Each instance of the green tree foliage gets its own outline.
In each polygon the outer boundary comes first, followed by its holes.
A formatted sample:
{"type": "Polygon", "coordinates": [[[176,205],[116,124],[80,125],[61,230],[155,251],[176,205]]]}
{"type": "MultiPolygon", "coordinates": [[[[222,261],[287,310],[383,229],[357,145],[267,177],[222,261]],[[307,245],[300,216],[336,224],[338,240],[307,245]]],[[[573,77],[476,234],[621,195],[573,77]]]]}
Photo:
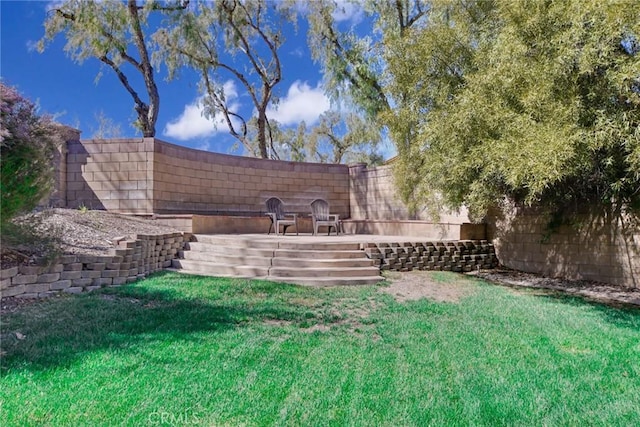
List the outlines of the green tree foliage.
{"type": "Polygon", "coordinates": [[[321,115],[318,123],[309,129],[303,120],[296,129],[281,129],[276,123],[273,127],[274,140],[277,142],[280,159],[324,163],[352,163],[363,162],[369,164],[378,164],[382,162],[382,157],[378,152],[378,147],[381,141],[381,135],[379,126],[354,111],[346,113],[335,110],[329,110],[321,115]]]}
{"type": "Polygon", "coordinates": [[[270,124],[267,115],[267,106],[276,100],[275,89],[282,80],[282,68],[278,51],[285,41],[283,29],[287,23],[295,23],[295,10],[290,4],[265,0],[221,0],[215,2],[205,1],[197,2],[195,7],[180,17],[170,31],[164,31],[156,35],[155,39],[158,44],[165,46],[164,59],[173,73],[182,66],[189,66],[201,74],[201,85],[205,98],[205,113],[211,118],[221,112],[232,135],[252,154],[264,158],[269,158],[269,148],[273,146],[270,124]],[[225,81],[230,79],[237,81],[247,91],[256,110],[255,120],[243,117],[235,111],[225,90],[225,81]]]}
{"type": "Polygon", "coordinates": [[[145,137],[155,137],[155,127],[159,113],[160,99],[150,58],[149,45],[145,31],[149,31],[147,25],[151,13],[155,11],[164,12],[181,11],[187,7],[189,0],[178,0],[171,2],[148,1],[140,4],[135,0],[122,1],[118,0],[66,0],[60,4],[57,4],[45,22],[45,36],[39,43],[39,50],[43,51],[47,43],[54,39],[59,34],[64,34],[67,41],[65,50],[74,61],[82,63],[89,58],[96,58],[113,71],[132,98],[137,116],[136,125],[145,137]],[[148,100],[144,100],[129,79],[132,74],[138,74],[142,78],[148,100]]]}
{"type": "Polygon", "coordinates": [[[545,1],[484,0],[465,2],[436,1],[431,4],[425,25],[408,29],[404,38],[385,37],[384,57],[388,68],[388,84],[385,88],[393,99],[399,100],[393,111],[387,110],[382,117],[398,147],[399,157],[397,164],[406,200],[440,201],[452,208],[467,205],[475,218],[481,218],[490,207],[506,197],[517,202],[546,205],[557,211],[595,203],[608,205],[615,204],[640,208],[640,19],[640,2],[579,0],[545,1]]]}
{"type": "Polygon", "coordinates": [[[0,83],[0,167],[1,174],[0,191],[1,196],[0,211],[0,223],[4,229],[7,223],[18,215],[32,210],[51,189],[52,179],[52,157],[60,138],[55,125],[48,117],[39,116],[36,112],[35,106],[29,101],[21,96],[15,89],[0,83]]]}
{"type": "Polygon", "coordinates": [[[410,29],[422,25],[429,8],[427,0],[404,0],[386,1],[368,0],[345,2],[339,2],[335,0],[317,0],[308,3],[309,11],[307,15],[309,23],[308,42],[313,57],[322,67],[328,92],[337,101],[346,96],[362,109],[371,119],[375,119],[379,113],[389,109],[396,101],[389,97],[389,92],[385,90],[386,68],[384,53],[387,47],[383,44],[380,35],[389,39],[403,39],[410,29]],[[353,27],[344,28],[345,23],[341,23],[336,19],[345,3],[349,3],[355,7],[361,7],[364,15],[373,22],[373,31],[368,37],[361,37],[353,27]]]}
{"type": "Polygon", "coordinates": [[[317,147],[324,147],[326,161],[330,163],[349,163],[362,162],[370,164],[380,163],[380,157],[376,150],[381,140],[380,128],[372,121],[355,112],[343,113],[334,110],[330,110],[321,115],[319,123],[311,131],[310,139],[317,147]]]}

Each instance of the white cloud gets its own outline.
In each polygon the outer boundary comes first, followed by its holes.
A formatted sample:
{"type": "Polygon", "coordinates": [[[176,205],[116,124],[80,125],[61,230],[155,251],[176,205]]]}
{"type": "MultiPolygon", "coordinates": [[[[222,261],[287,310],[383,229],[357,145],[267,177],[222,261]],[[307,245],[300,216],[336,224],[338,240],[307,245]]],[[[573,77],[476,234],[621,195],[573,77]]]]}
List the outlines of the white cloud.
{"type": "Polygon", "coordinates": [[[362,4],[354,2],[350,0],[337,0],[336,4],[336,8],[332,15],[334,19],[338,22],[345,21],[351,21],[354,23],[359,23],[363,18],[364,12],[362,4]]]}
{"type": "Polygon", "coordinates": [[[28,52],[37,52],[38,44],[38,42],[33,40],[28,39],[26,43],[26,47],[28,52]]]}
{"type": "Polygon", "coordinates": [[[64,0],[50,0],[52,1],[48,1],[45,5],[45,10],[48,12],[58,9],[60,9],[64,6],[65,2],[64,0]]]}
{"type": "MultiPolygon", "coordinates": [[[[181,115],[173,120],[169,121],[166,125],[163,132],[164,135],[182,141],[205,137],[209,137],[224,132],[228,132],[229,128],[225,119],[221,112],[217,113],[212,119],[205,117],[204,112],[204,97],[199,97],[193,103],[186,105],[181,115]]],[[[231,112],[237,112],[240,107],[240,103],[235,103],[232,101],[238,97],[237,89],[232,81],[227,81],[223,86],[227,102],[230,103],[229,108],[231,112]]],[[[237,121],[232,119],[235,126],[237,121]]]]}
{"type": "Polygon", "coordinates": [[[305,54],[304,49],[301,47],[297,47],[297,48],[289,52],[290,54],[291,55],[299,58],[303,58],[305,54]]]}
{"type": "Polygon", "coordinates": [[[286,97],[280,100],[277,106],[271,107],[267,110],[267,116],[286,126],[299,123],[304,120],[308,124],[312,124],[316,122],[321,114],[330,109],[330,102],[328,98],[320,87],[312,88],[306,83],[298,80],[293,83],[289,89],[286,97]]]}

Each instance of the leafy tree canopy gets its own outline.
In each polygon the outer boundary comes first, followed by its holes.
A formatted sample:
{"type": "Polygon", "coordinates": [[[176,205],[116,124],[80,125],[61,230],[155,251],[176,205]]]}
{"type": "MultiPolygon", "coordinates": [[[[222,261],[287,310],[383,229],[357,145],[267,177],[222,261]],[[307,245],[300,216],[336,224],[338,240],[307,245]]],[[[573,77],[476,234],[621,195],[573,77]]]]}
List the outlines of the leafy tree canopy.
{"type": "Polygon", "coordinates": [[[81,63],[90,58],[96,58],[113,71],[133,100],[137,118],[135,125],[140,129],[145,137],[154,137],[156,131],[155,127],[159,113],[160,99],[150,58],[150,47],[147,39],[149,15],[153,12],[169,13],[183,10],[188,6],[189,0],[176,0],[165,2],[150,0],[140,4],[135,0],[122,1],[118,0],[66,0],[56,3],[45,23],[45,36],[39,42],[39,50],[43,51],[47,43],[54,39],[58,34],[64,34],[67,41],[64,49],[74,61],[81,63]],[[142,78],[147,99],[139,94],[142,92],[131,83],[130,78],[137,75],[142,78]]]}
{"type": "Polygon", "coordinates": [[[455,208],[466,204],[475,218],[481,218],[489,207],[506,198],[526,204],[541,204],[560,210],[596,203],[640,207],[640,6],[640,2],[584,0],[543,1],[483,0],[466,2],[435,1],[430,5],[427,24],[410,28],[406,37],[386,37],[384,54],[389,78],[386,89],[393,98],[403,101],[381,115],[398,147],[399,157],[397,168],[405,200],[419,203],[436,202],[455,208]]]}

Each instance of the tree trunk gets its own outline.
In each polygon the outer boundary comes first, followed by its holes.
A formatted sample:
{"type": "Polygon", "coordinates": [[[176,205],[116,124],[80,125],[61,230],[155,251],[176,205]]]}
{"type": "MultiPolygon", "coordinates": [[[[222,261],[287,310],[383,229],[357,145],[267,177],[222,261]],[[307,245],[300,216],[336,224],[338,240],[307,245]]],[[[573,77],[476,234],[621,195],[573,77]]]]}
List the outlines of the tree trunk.
{"type": "Polygon", "coordinates": [[[261,158],[265,159],[269,158],[267,151],[266,132],[266,124],[267,120],[266,111],[266,107],[259,109],[257,122],[258,126],[258,144],[261,158]]]}
{"type": "Polygon", "coordinates": [[[134,42],[140,54],[140,71],[143,76],[149,98],[149,103],[136,106],[136,109],[144,137],[154,137],[156,132],[155,127],[158,117],[160,98],[153,74],[153,68],[151,65],[140,22],[136,0],[128,0],[128,10],[130,15],[134,37],[134,42]]]}

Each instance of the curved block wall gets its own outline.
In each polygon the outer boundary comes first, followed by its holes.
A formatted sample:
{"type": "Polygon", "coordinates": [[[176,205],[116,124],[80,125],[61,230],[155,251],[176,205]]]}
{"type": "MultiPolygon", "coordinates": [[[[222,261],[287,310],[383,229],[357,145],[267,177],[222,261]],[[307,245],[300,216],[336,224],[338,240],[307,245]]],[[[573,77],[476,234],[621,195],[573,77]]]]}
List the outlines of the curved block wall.
{"type": "Polygon", "coordinates": [[[85,206],[92,209],[104,209],[126,213],[257,215],[264,214],[266,199],[273,196],[281,198],[289,211],[304,214],[310,213],[309,204],[316,198],[323,198],[330,203],[332,211],[343,217],[349,217],[349,167],[344,165],[302,163],[268,160],[220,154],[186,148],[151,138],[73,141],[68,142],[66,200],[69,207],[85,206]]]}

